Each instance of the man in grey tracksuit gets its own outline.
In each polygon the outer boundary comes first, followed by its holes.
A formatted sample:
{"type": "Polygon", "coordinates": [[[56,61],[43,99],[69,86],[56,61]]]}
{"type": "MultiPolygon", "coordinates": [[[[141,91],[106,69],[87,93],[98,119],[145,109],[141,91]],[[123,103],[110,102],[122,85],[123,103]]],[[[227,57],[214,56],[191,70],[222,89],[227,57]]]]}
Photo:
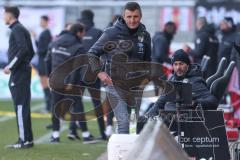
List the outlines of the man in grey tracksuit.
{"type": "MultiPolygon", "coordinates": [[[[128,57],[128,62],[150,62],[151,58],[151,39],[149,34],[146,30],[145,26],[140,22],[142,16],[140,7],[138,3],[134,2],[129,2],[124,6],[123,17],[119,18],[115,24],[111,27],[106,29],[102,35],[95,44],[91,47],[89,51],[89,62],[92,69],[97,75],[99,79],[107,85],[107,95],[109,99],[110,104],[114,112],[117,122],[118,133],[123,134],[129,133],[129,115],[128,111],[130,103],[127,101],[134,101],[135,97],[132,93],[128,94],[125,89],[117,85],[113,85],[112,77],[115,81],[117,76],[121,76],[114,72],[115,69],[123,67],[124,71],[124,64],[119,64],[118,68],[112,68],[111,65],[113,64],[112,58],[119,53],[122,53],[128,57]],[[107,59],[106,67],[106,72],[101,70],[99,59],[93,56],[90,56],[90,53],[98,57],[105,54],[107,59]]],[[[133,76],[133,77],[138,75],[134,72],[133,75],[129,75],[129,77],[133,76]]],[[[121,62],[120,58],[118,62],[121,62]]]]}

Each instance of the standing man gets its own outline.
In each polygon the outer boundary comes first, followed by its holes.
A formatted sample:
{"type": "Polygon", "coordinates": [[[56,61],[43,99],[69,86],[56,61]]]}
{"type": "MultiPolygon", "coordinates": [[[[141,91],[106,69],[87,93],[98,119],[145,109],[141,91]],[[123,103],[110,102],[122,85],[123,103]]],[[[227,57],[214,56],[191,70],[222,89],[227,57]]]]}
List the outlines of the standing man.
{"type": "Polygon", "coordinates": [[[184,50],[192,56],[195,63],[201,64],[201,62],[203,58],[204,55],[206,55],[210,57],[209,63],[207,69],[204,73],[204,78],[207,79],[207,78],[215,73],[217,68],[217,55],[219,43],[217,38],[215,35],[215,30],[213,25],[207,23],[206,17],[199,17],[196,22],[196,27],[197,31],[195,41],[195,48],[193,51],[188,45],[184,46],[184,50]]]}
{"type": "Polygon", "coordinates": [[[164,26],[163,32],[157,32],[154,36],[152,42],[153,42],[152,59],[153,62],[162,63],[167,63],[171,64],[171,61],[169,57],[170,49],[170,45],[173,38],[176,33],[177,28],[175,23],[170,21],[171,22],[167,22],[164,26]]]}
{"type": "Polygon", "coordinates": [[[46,109],[49,113],[51,110],[51,102],[50,98],[51,96],[50,91],[48,85],[48,78],[46,74],[46,65],[44,60],[47,54],[48,49],[48,45],[49,45],[52,39],[51,33],[49,29],[48,28],[49,20],[48,16],[44,15],[42,15],[40,21],[40,25],[43,30],[40,34],[38,40],[36,40],[37,52],[39,58],[38,61],[38,67],[37,67],[40,78],[40,80],[44,93],[45,100],[46,104],[46,109]]]}
{"type": "MultiPolygon", "coordinates": [[[[125,51],[120,53],[122,53],[128,56],[128,62],[141,62],[145,61],[150,62],[151,58],[151,41],[150,34],[146,30],[145,26],[141,22],[142,14],[140,6],[137,2],[128,2],[124,7],[123,13],[123,17],[120,17],[115,24],[111,27],[106,29],[102,35],[94,45],[90,48],[89,53],[89,62],[92,69],[97,75],[97,76],[103,83],[107,85],[106,89],[110,104],[114,112],[117,122],[118,134],[129,134],[129,106],[126,99],[135,100],[133,93],[130,98],[126,93],[120,86],[114,85],[111,76],[118,73],[114,73],[111,69],[112,57],[118,53],[118,51],[109,51],[113,48],[117,49],[116,50],[125,48],[125,51]],[[107,53],[109,54],[105,68],[106,72],[101,70],[99,58],[94,57],[96,56],[99,57],[107,53]],[[103,47],[107,42],[112,43],[104,49],[103,47]],[[126,45],[128,47],[126,50],[126,45]]],[[[129,78],[139,75],[138,73],[136,74],[134,73],[129,75],[129,78]]],[[[121,63],[121,60],[118,61],[121,63]]]]}
{"type": "MultiPolygon", "coordinates": [[[[166,65],[171,64],[171,61],[169,57],[170,53],[170,46],[173,38],[176,33],[177,28],[175,23],[170,21],[164,25],[164,27],[163,32],[157,32],[154,36],[152,42],[153,42],[152,53],[152,61],[158,63],[160,63],[166,66],[166,65]]],[[[157,95],[159,94],[159,90],[155,87],[155,94],[157,95]]],[[[154,86],[157,86],[156,85],[156,81],[153,81],[154,86]]],[[[166,75],[162,78],[166,79],[166,75]]]]}
{"type": "Polygon", "coordinates": [[[233,48],[237,33],[236,32],[236,27],[232,18],[233,17],[226,17],[221,21],[220,25],[220,29],[222,33],[222,37],[220,41],[220,44],[218,54],[218,61],[220,61],[222,57],[225,57],[227,60],[229,64],[230,60],[231,54],[233,48]]]}
{"type": "Polygon", "coordinates": [[[14,104],[17,120],[17,124],[18,128],[19,138],[16,144],[10,145],[7,147],[11,148],[16,149],[33,147],[33,137],[31,124],[30,109],[30,103],[31,95],[30,91],[31,75],[31,67],[30,62],[34,54],[30,36],[29,32],[26,29],[18,20],[20,13],[18,7],[13,6],[9,7],[5,7],[4,18],[5,23],[8,25],[12,32],[11,31],[9,42],[8,57],[9,61],[8,65],[4,69],[4,74],[11,74],[9,82],[9,87],[12,97],[14,104]]]}
{"type": "MultiPolygon", "coordinates": [[[[94,27],[94,13],[90,10],[83,10],[81,13],[81,19],[79,20],[85,27],[85,34],[82,39],[83,46],[86,51],[88,51],[90,48],[98,39],[102,34],[102,32],[101,30],[94,27]]],[[[100,115],[103,115],[103,111],[101,107],[101,98],[100,93],[101,83],[99,79],[97,79],[94,83],[88,84],[87,84],[83,82],[82,83],[83,86],[89,87],[88,91],[89,91],[95,110],[95,114],[97,118],[99,129],[101,135],[100,139],[106,140],[106,136],[104,132],[105,130],[105,125],[104,118],[100,115]],[[95,93],[96,96],[94,97],[99,97],[95,99],[93,99],[95,93]]],[[[76,130],[76,126],[75,122],[71,122],[70,125],[70,133],[68,134],[68,138],[73,139],[73,137],[76,137],[75,133],[77,133],[76,130]]],[[[83,93],[85,89],[84,87],[83,91],[83,93]]]]}
{"type": "MultiPolygon", "coordinates": [[[[51,47],[50,48],[51,52],[49,52],[46,58],[47,66],[47,70],[48,74],[49,74],[56,69],[60,65],[65,62],[69,59],[75,56],[86,53],[81,41],[85,33],[84,27],[81,23],[76,23],[71,26],[69,31],[67,31],[63,34],[59,36],[56,40],[51,43],[51,47]]],[[[81,97],[66,95],[57,92],[53,90],[52,93],[52,116],[53,132],[50,141],[51,142],[53,143],[60,142],[60,119],[56,116],[55,111],[55,109],[60,101],[66,98],[70,98],[74,100],[75,102],[73,108],[73,112],[80,113],[80,112],[84,112],[84,110],[81,97]]],[[[94,143],[94,137],[89,133],[86,123],[85,116],[84,114],[82,121],[79,122],[80,127],[81,126],[83,138],[83,143],[94,143]]],[[[65,79],[65,83],[68,83],[73,84],[78,83],[78,85],[82,85],[81,82],[81,78],[82,74],[77,70],[77,71],[73,73],[70,77],[65,79]]],[[[72,137],[75,139],[79,139],[79,138],[76,133],[72,134],[78,137],[72,137]]]]}

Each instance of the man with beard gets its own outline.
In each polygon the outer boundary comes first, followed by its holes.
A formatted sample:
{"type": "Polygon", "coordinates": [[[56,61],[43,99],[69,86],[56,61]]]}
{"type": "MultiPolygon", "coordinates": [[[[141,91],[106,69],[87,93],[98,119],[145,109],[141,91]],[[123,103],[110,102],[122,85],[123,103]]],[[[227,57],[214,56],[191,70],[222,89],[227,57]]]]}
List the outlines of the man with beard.
{"type": "MultiPolygon", "coordinates": [[[[218,102],[216,98],[212,95],[211,95],[209,90],[206,85],[205,81],[202,77],[201,69],[199,65],[197,64],[191,64],[189,58],[187,54],[184,50],[180,49],[175,52],[172,58],[172,62],[174,74],[173,75],[169,80],[170,81],[178,81],[190,83],[192,86],[193,103],[192,108],[193,109],[195,108],[197,104],[201,104],[204,110],[214,110],[218,107],[218,102]]],[[[158,115],[158,111],[161,109],[168,110],[176,110],[176,106],[175,103],[171,102],[166,102],[166,99],[168,95],[162,95],[164,96],[160,96],[154,105],[146,115],[150,116],[154,116],[158,115]]]]}

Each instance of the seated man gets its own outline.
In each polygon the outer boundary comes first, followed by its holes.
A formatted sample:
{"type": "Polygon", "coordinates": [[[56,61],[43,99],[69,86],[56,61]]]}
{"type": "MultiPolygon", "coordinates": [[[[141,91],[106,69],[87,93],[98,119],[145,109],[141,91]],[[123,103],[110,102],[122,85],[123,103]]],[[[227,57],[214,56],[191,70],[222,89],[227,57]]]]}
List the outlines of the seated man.
{"type": "MultiPolygon", "coordinates": [[[[217,99],[212,95],[206,85],[205,81],[202,77],[202,74],[200,66],[196,64],[190,64],[190,62],[189,58],[187,54],[184,50],[180,49],[175,52],[171,60],[173,67],[174,74],[173,75],[169,80],[170,81],[179,81],[187,83],[190,83],[192,86],[192,90],[193,104],[192,109],[194,109],[195,108],[197,104],[201,104],[204,111],[205,110],[213,110],[217,109],[218,103],[217,99]]],[[[168,94],[167,94],[163,96],[160,96],[154,105],[147,113],[147,117],[150,117],[158,115],[158,111],[162,109],[167,110],[173,110],[177,109],[175,103],[166,101],[168,94]]]]}

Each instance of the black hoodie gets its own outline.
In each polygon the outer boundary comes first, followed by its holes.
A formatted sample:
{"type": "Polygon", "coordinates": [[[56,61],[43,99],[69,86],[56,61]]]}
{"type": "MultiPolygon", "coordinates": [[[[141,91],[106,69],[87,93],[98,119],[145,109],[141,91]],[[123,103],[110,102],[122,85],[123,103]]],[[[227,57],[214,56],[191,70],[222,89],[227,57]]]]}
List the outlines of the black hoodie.
{"type": "MultiPolygon", "coordinates": [[[[184,77],[185,78],[178,79],[180,78],[175,75],[174,75],[168,80],[171,81],[182,81],[193,84],[192,85],[192,91],[193,99],[194,99],[196,103],[201,103],[203,107],[204,110],[214,110],[216,109],[218,105],[218,101],[217,100],[210,92],[206,85],[206,83],[204,79],[202,77],[201,67],[200,66],[196,64],[191,64],[193,65],[190,65],[189,69],[184,77]]],[[[147,114],[150,115],[156,115],[159,109],[172,110],[174,110],[176,107],[174,103],[170,102],[166,102],[167,95],[164,96],[160,96],[157,101],[147,114]]]]}
{"type": "MultiPolygon", "coordinates": [[[[99,57],[104,54],[108,54],[107,59],[108,57],[108,62],[111,62],[111,59],[112,55],[122,52],[128,56],[128,60],[136,62],[149,61],[151,60],[151,40],[150,35],[146,30],[145,26],[142,24],[140,24],[136,32],[132,34],[131,33],[124,20],[121,16],[117,21],[112,27],[106,28],[102,35],[94,45],[90,48],[89,53],[99,57]],[[110,41],[117,45],[108,51],[104,50],[104,46],[110,42],[110,41]],[[132,47],[125,49],[121,48],[121,44],[129,40],[132,45],[132,47]]],[[[100,62],[99,64],[99,59],[95,57],[90,55],[89,58],[89,62],[91,67],[94,72],[99,72],[101,69],[100,62]]]]}

